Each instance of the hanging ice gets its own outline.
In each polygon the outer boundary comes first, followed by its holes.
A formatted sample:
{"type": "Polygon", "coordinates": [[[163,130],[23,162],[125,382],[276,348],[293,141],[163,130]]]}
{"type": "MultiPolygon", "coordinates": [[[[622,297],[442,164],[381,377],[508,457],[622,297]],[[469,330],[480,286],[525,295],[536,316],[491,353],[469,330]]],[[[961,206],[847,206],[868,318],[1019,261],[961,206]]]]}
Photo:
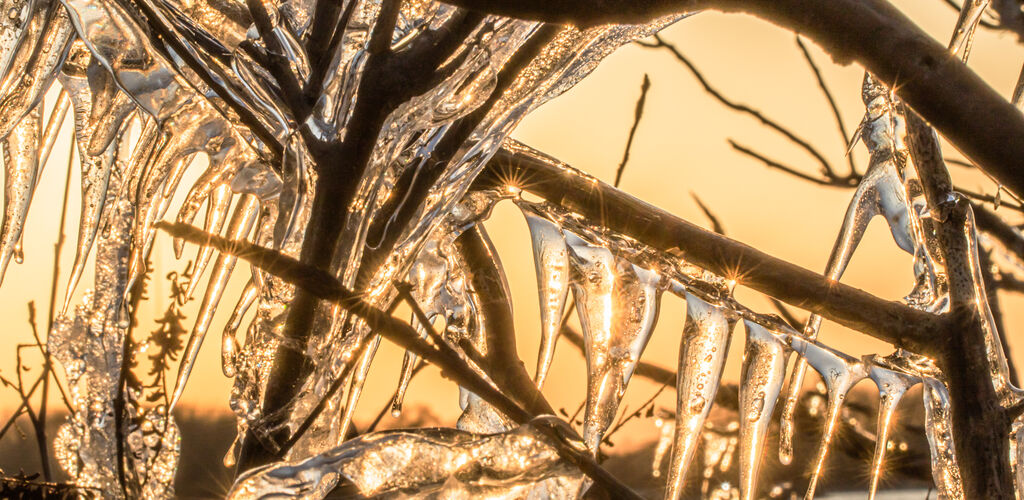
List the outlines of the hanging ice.
{"type": "Polygon", "coordinates": [[[748,320],[744,320],[747,334],[746,343],[740,377],[739,421],[740,425],[740,495],[743,500],[756,498],[760,466],[764,453],[764,447],[773,412],[782,388],[790,350],[786,342],[763,326],[748,320]]]}
{"type": "Polygon", "coordinates": [[[941,498],[952,500],[960,500],[964,498],[962,483],[956,457],[953,439],[949,395],[944,383],[933,378],[927,377],[923,379],[923,397],[925,412],[925,431],[930,447],[932,476],[941,498]]]}
{"type": "Polygon", "coordinates": [[[677,376],[677,401],[675,430],[667,486],[666,497],[675,500],[682,497],[685,476],[697,447],[703,427],[717,393],[736,319],[728,308],[721,305],[711,304],[688,292],[686,296],[687,314],[680,351],[677,376]]]}
{"type": "Polygon", "coordinates": [[[868,369],[863,362],[821,345],[806,340],[798,336],[789,336],[791,348],[803,357],[822,377],[828,390],[828,402],[825,427],[822,432],[821,440],[813,471],[805,498],[809,500],[813,498],[838,421],[841,408],[850,389],[860,381],[868,376],[868,369]]]}
{"type": "Polygon", "coordinates": [[[591,451],[596,454],[604,433],[614,417],[624,391],[657,321],[660,296],[659,277],[656,273],[635,266],[612,253],[609,249],[588,244],[574,235],[567,234],[572,276],[572,287],[583,332],[587,365],[587,400],[584,421],[584,440],[591,451]]]}
{"type": "Polygon", "coordinates": [[[5,190],[3,223],[0,229],[0,283],[2,281],[11,258],[14,254],[24,228],[24,224],[34,191],[39,168],[38,159],[38,151],[41,132],[41,110],[37,107],[20,121],[4,142],[5,190]]]}
{"type": "MultiPolygon", "coordinates": [[[[173,409],[182,394],[205,336],[212,322],[214,314],[229,280],[238,257],[227,254],[221,254],[214,266],[209,284],[197,315],[197,319],[181,362],[169,408],[173,409]]],[[[252,195],[245,195],[238,202],[232,215],[226,237],[233,241],[245,240],[251,231],[260,209],[259,199],[252,195]]]]}
{"type": "Polygon", "coordinates": [[[528,224],[531,235],[538,286],[540,306],[541,340],[535,379],[538,388],[542,387],[547,373],[553,359],[569,289],[569,261],[565,239],[559,227],[553,223],[530,212],[525,205],[520,204],[528,224]]]}
{"type": "MultiPolygon", "coordinates": [[[[828,279],[837,281],[841,278],[869,223],[876,215],[884,215],[894,240],[899,247],[912,255],[917,255],[919,242],[923,240],[919,228],[915,223],[915,212],[910,206],[903,175],[908,153],[904,140],[905,130],[902,116],[897,113],[886,89],[866,73],[863,85],[863,98],[868,111],[860,127],[860,136],[870,152],[869,165],[849,204],[840,232],[828,260],[824,274],[828,279]]],[[[792,459],[793,418],[807,363],[801,358],[794,369],[782,416],[780,434],[780,461],[787,465],[792,459]]],[[[810,340],[816,339],[822,320],[820,316],[812,313],[804,326],[803,335],[810,340]]]]}
{"type": "Polygon", "coordinates": [[[879,394],[879,406],[877,411],[876,440],[875,449],[871,469],[871,479],[869,489],[869,500],[874,500],[882,473],[884,461],[889,442],[889,434],[896,409],[903,396],[911,387],[919,382],[918,378],[881,366],[876,356],[864,360],[868,367],[868,375],[877,386],[879,394]]]}

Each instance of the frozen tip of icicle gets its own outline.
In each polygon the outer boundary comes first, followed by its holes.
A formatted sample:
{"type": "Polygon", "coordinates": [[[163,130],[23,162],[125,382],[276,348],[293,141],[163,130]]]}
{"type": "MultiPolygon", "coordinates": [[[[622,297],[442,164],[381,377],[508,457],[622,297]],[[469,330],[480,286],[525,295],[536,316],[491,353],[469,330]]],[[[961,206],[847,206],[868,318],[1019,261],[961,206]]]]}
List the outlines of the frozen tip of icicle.
{"type": "Polygon", "coordinates": [[[396,419],[401,417],[402,413],[402,407],[401,403],[398,403],[393,405],[390,412],[391,416],[396,419]]]}
{"type": "Polygon", "coordinates": [[[20,265],[24,263],[24,254],[23,250],[22,241],[19,239],[14,248],[12,257],[15,263],[20,265]]]}

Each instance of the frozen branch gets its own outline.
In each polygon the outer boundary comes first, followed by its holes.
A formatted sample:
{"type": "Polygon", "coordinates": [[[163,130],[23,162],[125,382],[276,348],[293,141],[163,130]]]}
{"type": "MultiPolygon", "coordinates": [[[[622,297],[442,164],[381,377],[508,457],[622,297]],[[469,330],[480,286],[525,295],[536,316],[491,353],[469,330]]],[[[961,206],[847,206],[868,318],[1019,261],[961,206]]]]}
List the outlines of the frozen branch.
{"type": "Polygon", "coordinates": [[[857,288],[831,281],[819,274],[766,254],[749,246],[697,226],[573,169],[558,167],[532,157],[500,150],[477,182],[479,189],[504,185],[502,179],[522,179],[522,189],[584,216],[612,230],[716,273],[733,279],[750,288],[890,343],[922,353],[933,353],[933,332],[938,322],[937,317],[897,302],[883,300],[857,288]]]}
{"type": "Polygon", "coordinates": [[[971,160],[1017,194],[1024,193],[1024,173],[1019,165],[1024,153],[1024,116],[968,67],[948,54],[945,46],[933,39],[896,8],[884,0],[664,0],[520,0],[516,1],[484,0],[446,0],[453,5],[521,18],[586,26],[608,23],[640,23],[663,15],[707,9],[751,14],[796,32],[818,43],[839,63],[858,62],[885,84],[971,160]]]}

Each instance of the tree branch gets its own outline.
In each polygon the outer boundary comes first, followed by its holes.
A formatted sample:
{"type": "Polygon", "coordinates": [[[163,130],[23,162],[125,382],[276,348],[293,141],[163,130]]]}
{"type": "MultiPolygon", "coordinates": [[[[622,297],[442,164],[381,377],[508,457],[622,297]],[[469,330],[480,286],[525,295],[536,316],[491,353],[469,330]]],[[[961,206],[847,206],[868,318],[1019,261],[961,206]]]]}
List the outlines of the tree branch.
{"type": "Polygon", "coordinates": [[[522,179],[522,189],[575,212],[612,230],[733,280],[750,288],[890,343],[924,354],[933,353],[933,330],[939,322],[937,317],[897,302],[883,300],[859,289],[829,280],[819,274],[768,255],[744,244],[701,228],[573,169],[556,166],[535,157],[502,149],[477,181],[476,188],[506,187],[502,179],[522,179]]]}
{"type": "Polygon", "coordinates": [[[971,160],[1017,194],[1024,194],[1024,176],[1019,165],[1024,153],[1024,116],[968,67],[948,54],[945,46],[934,40],[896,8],[884,0],[658,0],[519,0],[514,2],[495,0],[446,0],[453,5],[520,18],[585,26],[609,23],[640,23],[668,14],[708,9],[751,14],[801,34],[819,44],[839,63],[858,62],[890,88],[971,160]]]}

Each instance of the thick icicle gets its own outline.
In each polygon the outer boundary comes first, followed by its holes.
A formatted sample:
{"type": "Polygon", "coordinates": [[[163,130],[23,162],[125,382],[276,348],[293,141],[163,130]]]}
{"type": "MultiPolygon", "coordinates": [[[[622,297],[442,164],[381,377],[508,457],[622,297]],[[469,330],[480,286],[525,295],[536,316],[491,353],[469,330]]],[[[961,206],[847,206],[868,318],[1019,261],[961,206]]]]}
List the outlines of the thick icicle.
{"type": "Polygon", "coordinates": [[[583,332],[587,365],[587,399],[584,420],[584,440],[591,451],[596,454],[605,431],[614,417],[624,391],[657,321],[660,300],[659,277],[656,273],[635,266],[605,248],[590,245],[574,235],[568,234],[573,291],[583,332]]]}
{"type": "Polygon", "coordinates": [[[2,75],[0,83],[0,138],[6,138],[24,117],[39,111],[32,111],[37,108],[56,77],[75,33],[66,11],[57,1],[48,1],[36,8],[29,23],[28,32],[18,49],[9,71],[2,75]]]}
{"type": "Polygon", "coordinates": [[[946,500],[962,500],[964,496],[962,482],[955,452],[955,446],[953,440],[951,407],[948,391],[943,382],[926,376],[923,380],[923,400],[925,412],[925,431],[930,447],[932,476],[939,493],[939,498],[946,500]]]}
{"type": "Polygon", "coordinates": [[[4,141],[5,187],[3,224],[0,230],[0,283],[2,283],[8,264],[15,252],[15,248],[20,240],[28,210],[31,203],[39,168],[38,159],[38,151],[42,125],[40,109],[37,107],[18,124],[4,141]]]}
{"type": "Polygon", "coordinates": [[[918,378],[880,366],[873,359],[868,359],[869,373],[868,375],[877,386],[879,393],[879,406],[877,411],[876,440],[875,449],[871,469],[871,477],[869,491],[869,500],[874,500],[882,472],[893,417],[897,407],[902,398],[909,389],[920,381],[918,378]]]}
{"type": "MultiPolygon", "coordinates": [[[[180,398],[190,374],[199,351],[238,258],[228,254],[221,254],[216,261],[209,283],[198,313],[196,323],[190,335],[189,340],[180,364],[170,404],[172,410],[180,398]]],[[[246,239],[252,228],[260,211],[259,199],[252,195],[245,195],[238,201],[226,234],[227,238],[234,241],[246,239]]]]}
{"type": "Polygon", "coordinates": [[[846,396],[852,387],[868,376],[868,369],[863,362],[819,344],[808,341],[800,337],[790,335],[790,344],[794,351],[800,354],[822,377],[828,390],[828,402],[825,427],[822,433],[818,454],[807,491],[804,497],[808,500],[813,499],[818,480],[823,471],[825,461],[846,396]]]}
{"type": "Polygon", "coordinates": [[[529,211],[524,205],[520,205],[528,224],[531,236],[537,278],[540,307],[541,339],[535,379],[538,388],[542,387],[547,373],[553,359],[569,289],[569,262],[566,243],[560,228],[555,224],[529,211]]]}
{"type": "Polygon", "coordinates": [[[677,376],[677,401],[675,430],[667,486],[666,498],[676,500],[682,497],[685,476],[697,447],[702,430],[718,390],[736,318],[729,309],[723,306],[709,303],[690,293],[686,293],[687,314],[680,351],[677,376]]]}
{"type": "Polygon", "coordinates": [[[745,500],[756,498],[758,476],[764,452],[765,441],[773,413],[785,379],[785,369],[789,358],[790,350],[785,341],[761,325],[749,320],[744,320],[747,336],[740,378],[740,408],[739,412],[740,434],[740,499],[745,500]]]}

